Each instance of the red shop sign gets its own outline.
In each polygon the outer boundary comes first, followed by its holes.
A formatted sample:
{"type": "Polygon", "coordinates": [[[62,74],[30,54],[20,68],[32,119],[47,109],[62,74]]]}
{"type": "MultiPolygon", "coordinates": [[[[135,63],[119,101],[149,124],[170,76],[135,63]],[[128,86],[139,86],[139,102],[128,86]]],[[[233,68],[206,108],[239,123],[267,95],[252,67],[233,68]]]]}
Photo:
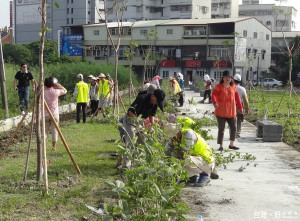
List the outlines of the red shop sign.
{"type": "Polygon", "coordinates": [[[160,62],[160,67],[175,67],[175,60],[163,60],[161,61],[160,62]]]}
{"type": "Polygon", "coordinates": [[[186,65],[184,66],[192,68],[197,68],[195,67],[200,68],[201,66],[201,60],[186,60],[186,65]]]}
{"type": "Polygon", "coordinates": [[[226,68],[227,66],[227,61],[226,60],[222,60],[220,61],[214,60],[213,63],[213,67],[216,68],[226,68]]]}

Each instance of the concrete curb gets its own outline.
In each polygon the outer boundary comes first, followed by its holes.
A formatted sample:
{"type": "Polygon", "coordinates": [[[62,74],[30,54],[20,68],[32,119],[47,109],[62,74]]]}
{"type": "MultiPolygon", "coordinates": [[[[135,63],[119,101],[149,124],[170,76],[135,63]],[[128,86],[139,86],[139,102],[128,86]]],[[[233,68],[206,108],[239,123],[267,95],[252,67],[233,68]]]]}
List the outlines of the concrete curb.
{"type": "MultiPolygon", "coordinates": [[[[0,121],[0,133],[9,131],[17,127],[17,126],[20,122],[22,118],[22,115],[20,115],[12,118],[10,118],[3,120],[0,121]]],[[[76,110],[76,106],[74,103],[70,103],[65,105],[59,106],[59,113],[61,114],[68,113],[72,112],[76,110]]],[[[30,124],[32,116],[32,112],[29,112],[25,119],[24,120],[23,124],[26,125],[30,124]]]]}

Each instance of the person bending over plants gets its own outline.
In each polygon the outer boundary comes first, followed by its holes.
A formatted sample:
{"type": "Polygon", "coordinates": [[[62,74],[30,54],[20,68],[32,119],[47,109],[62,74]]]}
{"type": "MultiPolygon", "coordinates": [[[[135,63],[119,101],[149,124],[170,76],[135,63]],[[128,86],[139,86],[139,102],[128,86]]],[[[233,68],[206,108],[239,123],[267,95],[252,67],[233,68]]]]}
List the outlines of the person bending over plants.
{"type": "Polygon", "coordinates": [[[186,153],[188,162],[185,166],[190,178],[196,178],[194,184],[195,187],[204,187],[209,183],[211,179],[209,175],[213,178],[217,179],[218,175],[213,171],[215,167],[215,159],[213,153],[211,149],[207,143],[198,133],[193,130],[189,128],[194,122],[193,120],[187,117],[181,117],[181,116],[176,119],[176,123],[181,123],[181,128],[178,132],[172,139],[169,143],[169,148],[167,151],[167,155],[172,155],[178,158],[182,158],[186,153]],[[199,176],[197,180],[198,174],[199,176]]]}

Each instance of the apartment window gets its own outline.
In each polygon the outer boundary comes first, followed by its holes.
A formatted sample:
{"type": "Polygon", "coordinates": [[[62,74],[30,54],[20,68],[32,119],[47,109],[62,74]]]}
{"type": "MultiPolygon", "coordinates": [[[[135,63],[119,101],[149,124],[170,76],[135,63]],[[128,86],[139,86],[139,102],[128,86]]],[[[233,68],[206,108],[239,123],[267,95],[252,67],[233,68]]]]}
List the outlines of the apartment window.
{"type": "Polygon", "coordinates": [[[71,18],[71,24],[73,24],[73,18],[71,18]]]}
{"type": "Polygon", "coordinates": [[[267,25],[271,25],[271,21],[267,21],[266,24],[267,25]]]}
{"type": "Polygon", "coordinates": [[[163,71],[163,78],[169,78],[169,71],[163,71]]]}
{"type": "Polygon", "coordinates": [[[136,8],[136,12],[142,12],[142,6],[137,6],[136,8]]]}
{"type": "Polygon", "coordinates": [[[147,30],[140,30],[140,35],[146,35],[147,34],[147,30]]]}
{"type": "Polygon", "coordinates": [[[69,4],[69,0],[67,0],[67,4],[69,4]]]}
{"type": "Polygon", "coordinates": [[[67,24],[69,24],[69,19],[67,19],[67,24]]]}
{"type": "Polygon", "coordinates": [[[71,14],[73,14],[73,8],[71,8],[71,14]]]}
{"type": "Polygon", "coordinates": [[[243,37],[247,37],[247,30],[243,30],[243,37]]]}
{"type": "Polygon", "coordinates": [[[69,14],[69,8],[67,8],[67,14],[69,14]]]}
{"type": "Polygon", "coordinates": [[[266,40],[270,41],[269,40],[270,38],[269,34],[266,34],[266,40]]]}
{"type": "Polygon", "coordinates": [[[165,1],[161,0],[161,4],[165,3],[163,2],[165,1]]]}
{"type": "Polygon", "coordinates": [[[258,35],[257,32],[254,32],[253,34],[253,38],[257,39],[258,35]]]}
{"type": "Polygon", "coordinates": [[[210,46],[210,57],[218,56],[218,57],[222,59],[226,59],[228,56],[228,48],[222,45],[217,46],[219,45],[215,46],[210,46]]]}
{"type": "Polygon", "coordinates": [[[88,1],[88,4],[90,4],[90,1],[88,1]]]}
{"type": "Polygon", "coordinates": [[[99,35],[100,34],[99,30],[94,30],[94,35],[99,35]]]}
{"type": "Polygon", "coordinates": [[[289,23],[289,21],[287,20],[277,20],[276,23],[276,27],[288,27],[289,23]]]}
{"type": "Polygon", "coordinates": [[[173,29],[167,29],[167,35],[172,35],[173,33],[173,29]]]}
{"type": "Polygon", "coordinates": [[[73,3],[73,0],[71,0],[71,3],[73,3]]]}
{"type": "Polygon", "coordinates": [[[90,15],[90,11],[88,11],[89,16],[90,15]]]}

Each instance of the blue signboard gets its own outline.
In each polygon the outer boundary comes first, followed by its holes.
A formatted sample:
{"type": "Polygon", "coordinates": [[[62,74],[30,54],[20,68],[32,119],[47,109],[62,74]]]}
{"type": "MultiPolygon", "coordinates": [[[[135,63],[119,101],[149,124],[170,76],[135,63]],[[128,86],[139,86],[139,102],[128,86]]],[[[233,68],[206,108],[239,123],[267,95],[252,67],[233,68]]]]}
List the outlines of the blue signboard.
{"type": "Polygon", "coordinates": [[[62,41],[60,42],[62,46],[61,48],[60,46],[61,51],[61,55],[64,54],[70,56],[82,56],[82,35],[80,34],[70,34],[68,35],[63,35],[62,37],[62,41]]]}

